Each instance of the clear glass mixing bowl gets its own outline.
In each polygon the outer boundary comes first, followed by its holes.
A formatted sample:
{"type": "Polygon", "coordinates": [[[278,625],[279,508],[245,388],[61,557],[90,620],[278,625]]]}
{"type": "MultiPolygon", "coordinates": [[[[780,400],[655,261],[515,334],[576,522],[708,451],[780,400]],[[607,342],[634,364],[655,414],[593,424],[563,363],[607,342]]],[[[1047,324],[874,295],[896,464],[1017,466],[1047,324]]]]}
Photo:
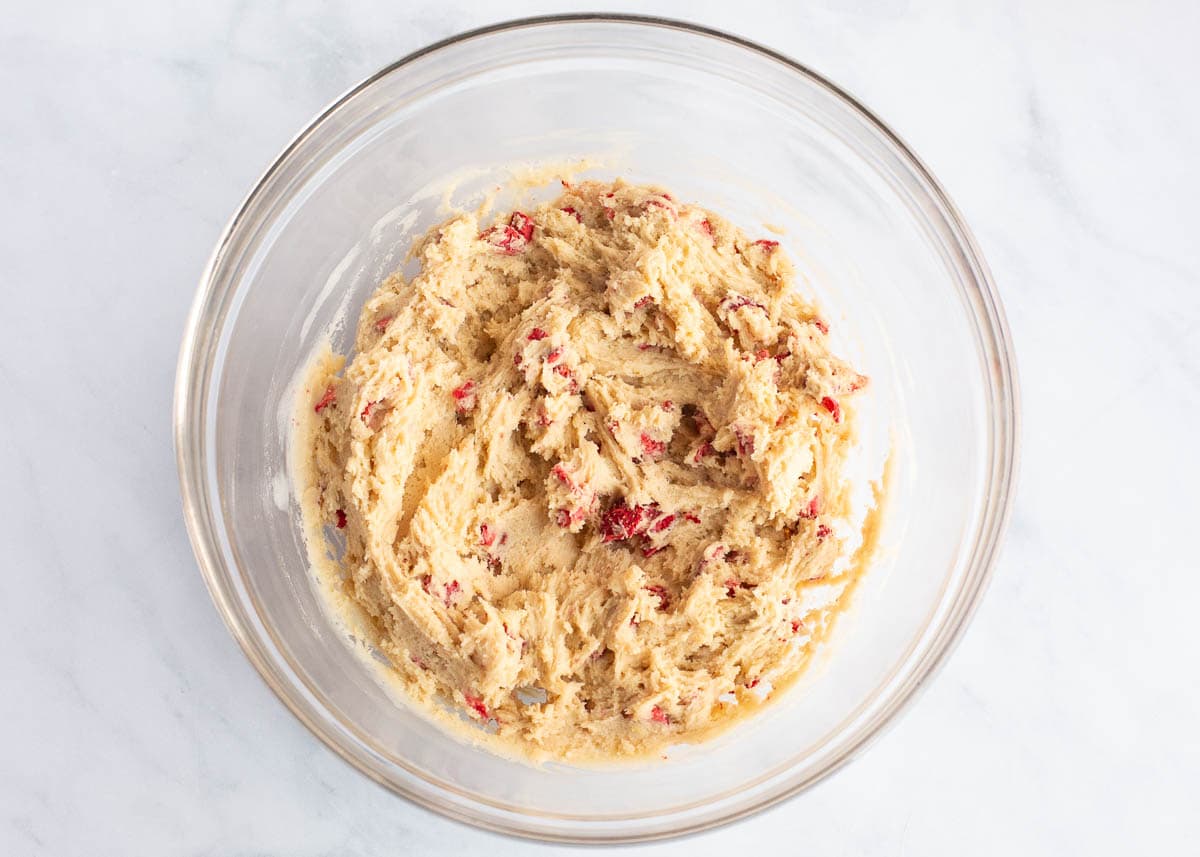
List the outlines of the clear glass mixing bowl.
{"type": "Polygon", "coordinates": [[[728,822],[795,794],[845,763],[893,718],[945,657],[982,596],[1011,504],[1017,440],[1017,392],[1012,352],[999,301],[976,243],[938,183],[899,139],[845,92],[786,58],[727,35],[662,20],[589,16],[519,21],[460,36],[405,58],[352,89],[304,130],[268,170],[228,225],[205,272],[183,341],[173,418],[186,521],[211,595],[239,644],[273,690],[315,735],[365,774],[424,806],[483,827],[541,838],[593,842],[663,837],[728,822]],[[438,206],[451,179],[459,201],[504,181],[506,166],[595,156],[597,174],[654,182],[721,212],[754,233],[774,224],[834,323],[834,345],[874,379],[860,411],[866,471],[877,470],[892,445],[897,465],[880,557],[866,578],[822,665],[762,713],[710,743],[674,752],[669,761],[614,770],[522,765],[460,742],[394,701],[325,613],[298,529],[287,473],[291,382],[322,336],[347,350],[360,305],[382,277],[401,263],[410,239],[444,217],[438,206]]]}

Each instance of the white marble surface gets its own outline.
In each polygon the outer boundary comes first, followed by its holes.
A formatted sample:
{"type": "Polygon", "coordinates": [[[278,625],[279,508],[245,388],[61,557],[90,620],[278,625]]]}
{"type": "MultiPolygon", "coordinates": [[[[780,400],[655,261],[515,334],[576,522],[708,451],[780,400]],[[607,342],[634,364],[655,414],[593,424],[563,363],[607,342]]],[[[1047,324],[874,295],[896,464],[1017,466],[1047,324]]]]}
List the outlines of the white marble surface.
{"type": "MultiPolygon", "coordinates": [[[[925,157],[973,223],[1006,301],[1023,375],[1025,428],[1022,482],[1008,543],[988,598],[961,647],[919,703],[859,761],[809,793],[747,823],[645,851],[656,854],[942,854],[1193,853],[1200,830],[1199,562],[1188,538],[1200,527],[1200,241],[1196,35],[1200,8],[1194,2],[833,2],[752,4],[723,2],[655,3],[652,10],[731,30],[802,59],[863,98],[925,157]]],[[[0,854],[8,855],[548,853],[552,850],[473,831],[406,804],[358,775],[312,738],[261,683],[222,626],[197,573],[179,513],[169,414],[177,345],[198,274],[222,225],[263,167],[316,110],[379,65],[454,31],[549,8],[524,1],[277,3],[212,1],[169,12],[163,3],[19,3],[0,19],[0,76],[6,96],[0,123],[0,528],[4,560],[0,583],[0,854]]]]}

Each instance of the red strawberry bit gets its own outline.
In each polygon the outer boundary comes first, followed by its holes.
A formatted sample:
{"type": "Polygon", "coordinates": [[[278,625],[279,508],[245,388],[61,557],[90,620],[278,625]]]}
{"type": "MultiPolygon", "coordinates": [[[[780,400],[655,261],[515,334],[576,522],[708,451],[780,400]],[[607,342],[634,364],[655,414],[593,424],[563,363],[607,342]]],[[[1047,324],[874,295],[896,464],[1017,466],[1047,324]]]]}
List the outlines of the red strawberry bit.
{"type": "Polygon", "coordinates": [[[759,246],[769,251],[770,251],[779,245],[778,241],[766,239],[760,239],[753,242],[753,246],[759,246]]]}
{"type": "Polygon", "coordinates": [[[769,350],[765,348],[763,348],[756,351],[753,356],[754,356],[755,362],[760,362],[770,357],[771,356],[769,350]]]}
{"type": "Polygon", "coordinates": [[[835,423],[840,423],[842,420],[842,414],[840,404],[833,398],[826,396],[821,399],[821,404],[832,416],[835,423]]]}
{"type": "Polygon", "coordinates": [[[787,358],[792,355],[791,354],[790,350],[783,350],[776,354],[773,359],[775,359],[780,365],[787,358]]]}
{"type": "Polygon", "coordinates": [[[471,708],[480,719],[485,720],[490,719],[490,715],[486,706],[480,697],[469,694],[464,694],[464,698],[469,708],[471,708]]]}
{"type": "Polygon", "coordinates": [[[567,379],[569,383],[567,388],[569,393],[573,393],[578,391],[578,383],[574,377],[572,371],[564,364],[558,364],[553,367],[553,372],[558,375],[567,379]]]}
{"type": "Polygon", "coordinates": [[[653,300],[651,296],[648,295],[643,297],[636,301],[634,305],[634,309],[639,309],[644,307],[653,303],[653,300]]]}
{"type": "Polygon", "coordinates": [[[641,550],[642,556],[645,558],[649,558],[665,549],[666,546],[662,546],[646,545],[641,550]]]}
{"type": "Polygon", "coordinates": [[[561,508],[556,511],[556,516],[555,521],[557,525],[562,528],[568,528],[571,523],[571,514],[567,509],[561,508]]]}
{"type": "Polygon", "coordinates": [[[829,331],[829,326],[824,320],[818,317],[814,317],[810,322],[824,335],[828,335],[829,331]]]}
{"type": "Polygon", "coordinates": [[[760,682],[760,678],[755,678],[745,684],[746,689],[752,689],[757,686],[760,682]]]}
{"type": "Polygon", "coordinates": [[[365,425],[371,419],[374,411],[379,402],[377,401],[372,401],[367,403],[360,414],[360,418],[365,425]]]}
{"type": "Polygon", "coordinates": [[[644,587],[644,589],[656,596],[659,600],[659,609],[664,610],[668,610],[670,603],[670,596],[666,588],[660,585],[652,585],[644,587]]]}
{"type": "Polygon", "coordinates": [[[615,219],[616,213],[615,209],[609,207],[605,207],[604,209],[606,217],[611,220],[615,219]]]}
{"type": "Polygon", "coordinates": [[[539,327],[534,327],[529,333],[527,337],[528,341],[539,341],[543,339],[548,335],[547,332],[539,327]]]}
{"type": "Polygon", "coordinates": [[[573,216],[578,222],[582,223],[582,217],[578,211],[574,208],[570,206],[565,206],[559,210],[573,216]]]}
{"type": "Polygon", "coordinates": [[[658,208],[667,212],[673,220],[678,218],[673,206],[662,200],[658,199],[650,199],[645,202],[645,207],[648,213],[650,208],[658,208]]]}
{"type": "Polygon", "coordinates": [[[701,518],[697,514],[690,512],[684,512],[683,517],[689,522],[697,524],[701,523],[701,518]]]}
{"type": "Polygon", "coordinates": [[[483,546],[488,547],[492,546],[496,538],[496,534],[493,528],[486,522],[480,523],[480,541],[483,546]]]}
{"type": "Polygon", "coordinates": [[[722,306],[727,312],[733,312],[748,306],[766,311],[766,307],[762,304],[742,295],[736,294],[732,294],[723,301],[722,306]]]}
{"type": "Polygon", "coordinates": [[[345,511],[342,509],[336,509],[336,527],[339,529],[345,529],[347,525],[347,517],[345,511]]]}
{"type": "Polygon", "coordinates": [[[651,721],[661,724],[668,724],[671,722],[667,713],[659,706],[655,705],[651,711],[651,721]]]}
{"type": "Polygon", "coordinates": [[[735,597],[739,585],[737,580],[733,578],[729,578],[724,581],[724,586],[726,590],[727,597],[731,598],[735,597]]]}
{"type": "Polygon", "coordinates": [[[674,522],[676,517],[673,513],[662,517],[655,521],[649,528],[649,533],[659,533],[669,528],[674,522]]]}
{"type": "Polygon", "coordinates": [[[532,239],[535,226],[534,221],[527,215],[522,212],[518,211],[511,216],[509,225],[514,229],[527,241],[532,239]]]}
{"type": "Polygon", "coordinates": [[[793,635],[798,634],[803,627],[802,621],[798,619],[794,619],[790,621],[790,625],[793,635]]]}
{"type": "Polygon", "coordinates": [[[862,375],[857,375],[854,381],[850,385],[850,391],[853,392],[857,391],[865,387],[869,381],[868,376],[862,375]]]}
{"type": "Polygon", "coordinates": [[[711,222],[706,218],[697,224],[700,231],[704,233],[710,240],[712,240],[715,247],[715,234],[711,222]]]}
{"type": "Polygon", "coordinates": [[[516,255],[525,250],[533,235],[534,221],[522,212],[515,212],[510,218],[508,225],[502,227],[498,226],[493,227],[480,234],[480,238],[488,242],[504,255],[516,255]]]}
{"type": "Polygon", "coordinates": [[[673,410],[674,406],[672,400],[664,400],[661,404],[662,409],[669,412],[673,410]]]}
{"type": "Polygon", "coordinates": [[[601,522],[602,543],[624,540],[639,534],[644,528],[643,520],[649,507],[643,506],[636,506],[630,507],[621,502],[608,509],[603,516],[601,522]]]}
{"type": "Polygon", "coordinates": [[[552,469],[552,473],[564,486],[573,491],[578,489],[570,474],[562,464],[558,464],[552,469]]]}
{"type": "Polygon", "coordinates": [[[380,318],[375,322],[373,326],[376,331],[381,333],[385,332],[388,326],[394,317],[389,315],[380,318]]]}
{"type": "Polygon", "coordinates": [[[742,427],[735,427],[734,431],[737,439],[737,447],[740,456],[748,456],[752,455],[755,449],[755,439],[753,434],[744,430],[742,427]]]}
{"type": "Polygon", "coordinates": [[[716,451],[710,441],[704,441],[697,449],[693,456],[693,462],[698,463],[704,458],[712,454],[716,451]]]}
{"type": "Polygon", "coordinates": [[[814,519],[819,515],[820,509],[820,499],[819,495],[814,495],[800,513],[800,517],[806,519],[814,519]]]}
{"type": "Polygon", "coordinates": [[[427,671],[429,668],[427,664],[422,659],[415,655],[410,655],[410,661],[421,669],[427,671]]]}
{"type": "Polygon", "coordinates": [[[432,580],[431,575],[427,574],[422,576],[421,580],[421,584],[424,591],[428,594],[432,594],[431,589],[431,584],[432,580]]]}
{"type": "Polygon", "coordinates": [[[639,343],[637,346],[638,350],[643,351],[649,350],[656,347],[649,343],[639,343]]]}
{"type": "Polygon", "coordinates": [[[564,350],[560,347],[555,347],[546,355],[545,362],[548,364],[555,364],[562,356],[564,350]]]}
{"type": "Polygon", "coordinates": [[[538,426],[547,427],[553,423],[553,419],[549,415],[544,408],[539,407],[536,417],[536,422],[538,426]]]}
{"type": "Polygon", "coordinates": [[[504,546],[508,540],[508,536],[506,532],[501,534],[499,542],[499,546],[504,546]]]}
{"type": "Polygon", "coordinates": [[[457,580],[453,580],[445,586],[444,604],[450,608],[454,594],[460,590],[460,586],[457,580]]]}
{"type": "Polygon", "coordinates": [[[334,386],[331,384],[326,389],[322,397],[317,403],[314,408],[315,413],[319,413],[329,405],[334,403],[336,394],[334,386]]]}
{"type": "Polygon", "coordinates": [[[523,361],[523,354],[520,352],[516,352],[514,355],[514,366],[520,367],[523,361]]]}
{"type": "Polygon", "coordinates": [[[644,454],[653,458],[659,456],[665,451],[666,443],[655,439],[648,434],[644,432],[640,436],[640,442],[644,454]]]}
{"type": "Polygon", "coordinates": [[[455,408],[458,413],[467,413],[475,407],[476,402],[475,389],[475,385],[473,380],[469,380],[452,390],[452,396],[456,402],[455,408]]]}
{"type": "Polygon", "coordinates": [[[823,523],[817,526],[816,534],[818,539],[822,540],[831,534],[832,530],[825,524],[823,523]]]}

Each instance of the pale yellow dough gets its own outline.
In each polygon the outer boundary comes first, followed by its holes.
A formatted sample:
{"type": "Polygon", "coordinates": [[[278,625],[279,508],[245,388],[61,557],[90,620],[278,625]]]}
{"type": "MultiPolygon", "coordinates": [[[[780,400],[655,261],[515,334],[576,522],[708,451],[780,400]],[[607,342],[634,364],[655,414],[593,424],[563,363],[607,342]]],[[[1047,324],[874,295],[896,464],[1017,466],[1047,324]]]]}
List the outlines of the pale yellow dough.
{"type": "Polygon", "coordinates": [[[795,286],[793,265],[775,242],[753,241],[710,211],[680,202],[661,190],[619,183],[567,185],[557,201],[484,224],[464,213],[434,229],[413,249],[422,271],[410,282],[395,274],[368,300],[359,322],[355,355],[347,366],[330,354],[316,363],[305,388],[299,445],[305,514],[346,539],[340,563],[345,594],[367,619],[371,641],[387,656],[409,696],[420,703],[447,702],[488,727],[496,740],[539,759],[638,755],[681,740],[694,740],[758,705],[764,688],[787,685],[810,659],[858,570],[836,570],[850,497],[841,472],[853,435],[849,399],[867,380],[826,348],[826,324],[795,286]]]}

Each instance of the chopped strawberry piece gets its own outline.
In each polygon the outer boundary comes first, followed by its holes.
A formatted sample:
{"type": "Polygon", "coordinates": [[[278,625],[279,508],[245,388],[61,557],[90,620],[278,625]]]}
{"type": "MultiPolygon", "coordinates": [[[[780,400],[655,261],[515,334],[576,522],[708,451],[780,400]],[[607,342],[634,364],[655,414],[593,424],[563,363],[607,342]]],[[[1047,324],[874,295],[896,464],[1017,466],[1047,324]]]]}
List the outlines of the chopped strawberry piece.
{"type": "Polygon", "coordinates": [[[342,509],[336,509],[336,527],[339,529],[345,529],[347,525],[347,517],[345,511],[342,509]]]}
{"type": "Polygon", "coordinates": [[[495,542],[496,534],[494,530],[487,522],[480,523],[480,539],[482,546],[489,547],[495,542]]]}
{"type": "Polygon", "coordinates": [[[468,412],[474,408],[476,403],[475,388],[474,380],[468,380],[453,390],[452,395],[456,402],[455,408],[458,413],[464,413],[468,412]]]}
{"type": "Polygon", "coordinates": [[[552,419],[543,407],[539,407],[536,417],[537,426],[547,427],[554,423],[552,419]]]}
{"type": "Polygon", "coordinates": [[[869,381],[868,376],[862,375],[857,375],[854,381],[850,385],[850,391],[853,392],[861,389],[865,387],[869,381]]]}
{"type": "Polygon", "coordinates": [[[670,595],[664,586],[658,585],[650,585],[643,588],[657,597],[660,602],[659,608],[663,610],[668,609],[670,602],[670,595]]]}
{"type": "Polygon", "coordinates": [[[559,508],[556,512],[556,516],[555,521],[558,527],[567,528],[571,525],[571,513],[566,509],[559,508]]]}
{"type": "Polygon", "coordinates": [[[676,517],[673,513],[662,517],[655,521],[649,528],[649,532],[654,533],[659,533],[669,528],[674,522],[676,517]]]}
{"type": "Polygon", "coordinates": [[[745,684],[747,689],[752,689],[758,685],[760,681],[760,678],[755,678],[745,684]]]}
{"type": "Polygon", "coordinates": [[[527,241],[531,240],[534,230],[535,225],[533,220],[527,215],[522,212],[518,211],[512,214],[509,225],[514,229],[527,241]]]}
{"type": "Polygon", "coordinates": [[[651,714],[651,720],[657,723],[664,724],[670,724],[670,719],[666,712],[659,706],[655,705],[652,709],[651,714]]]}
{"type": "Polygon", "coordinates": [[[737,446],[739,455],[746,456],[752,455],[755,449],[755,438],[753,434],[744,430],[742,427],[735,427],[734,431],[737,439],[737,446]]]}
{"type": "Polygon", "coordinates": [[[733,578],[729,578],[724,581],[724,586],[726,590],[727,597],[731,598],[735,597],[739,584],[737,580],[733,578]]]}
{"type": "Polygon", "coordinates": [[[651,344],[647,343],[639,343],[637,346],[638,350],[645,351],[654,348],[655,346],[651,344]]]}
{"type": "Polygon", "coordinates": [[[614,208],[604,207],[606,217],[611,220],[615,219],[616,212],[614,208]]]}
{"type": "Polygon", "coordinates": [[[508,225],[502,227],[498,226],[492,227],[480,234],[480,238],[491,244],[504,255],[516,255],[525,250],[533,235],[534,221],[522,212],[515,212],[510,218],[508,225]]]}
{"type": "Polygon", "coordinates": [[[816,532],[817,538],[822,540],[831,534],[831,529],[825,524],[823,523],[818,526],[816,532]]]}
{"type": "Polygon", "coordinates": [[[505,545],[508,539],[507,532],[501,534],[499,544],[501,546],[505,545]]]}
{"type": "Polygon", "coordinates": [[[528,341],[539,341],[543,339],[548,335],[547,332],[539,327],[534,327],[529,333],[527,337],[528,341]]]}
{"type": "Polygon", "coordinates": [[[687,521],[698,524],[701,523],[701,518],[697,514],[690,512],[685,512],[683,516],[687,521]]]}
{"type": "Polygon", "coordinates": [[[640,309],[654,302],[651,296],[648,295],[643,297],[636,301],[634,305],[634,309],[640,309]]]}
{"type": "Polygon", "coordinates": [[[560,347],[555,347],[546,355],[545,362],[549,364],[555,364],[562,356],[564,350],[560,347]]]}
{"type": "Polygon", "coordinates": [[[365,405],[360,415],[360,419],[366,424],[371,418],[375,408],[378,404],[378,401],[371,401],[365,405]]]}
{"type": "Polygon", "coordinates": [[[715,450],[710,441],[704,441],[697,449],[693,456],[693,460],[696,464],[702,459],[713,454],[715,450]]]}
{"type": "Polygon", "coordinates": [[[607,543],[627,539],[639,534],[644,530],[643,520],[649,507],[637,505],[630,507],[621,502],[608,509],[603,516],[601,522],[602,543],[607,543]]]}
{"type": "Polygon", "coordinates": [[[672,411],[674,406],[672,400],[665,400],[660,404],[664,411],[672,411]]]}
{"type": "Polygon", "coordinates": [[[790,623],[791,630],[793,634],[797,634],[803,628],[803,624],[801,620],[797,619],[792,619],[790,623]]]}
{"type": "Polygon", "coordinates": [[[781,364],[787,357],[791,356],[791,351],[785,349],[774,355],[774,359],[781,364]]]}
{"type": "Polygon", "coordinates": [[[645,558],[649,558],[665,549],[665,546],[646,545],[641,550],[642,556],[645,558]]]}
{"type": "Polygon", "coordinates": [[[336,394],[334,386],[331,384],[326,389],[322,397],[314,407],[314,412],[319,413],[330,404],[334,403],[336,394]]]}
{"type": "Polygon", "coordinates": [[[766,359],[771,356],[769,350],[765,348],[763,348],[756,351],[753,356],[754,356],[756,362],[760,362],[766,359]]]}
{"type": "Polygon", "coordinates": [[[833,398],[827,396],[822,398],[820,403],[826,410],[830,412],[835,423],[840,423],[842,420],[842,414],[840,404],[833,398]]]}
{"type": "Polygon", "coordinates": [[[454,594],[460,590],[460,586],[457,580],[453,580],[445,586],[444,604],[448,607],[452,606],[451,605],[454,594]]]}
{"type": "Polygon", "coordinates": [[[829,326],[825,321],[818,317],[814,317],[811,321],[823,335],[828,335],[829,331],[829,326]]]}
{"type": "Polygon", "coordinates": [[[778,241],[766,239],[760,239],[753,242],[753,246],[760,246],[767,250],[772,250],[779,245],[778,241]]]}
{"type": "Polygon", "coordinates": [[[432,594],[430,589],[432,580],[431,575],[427,574],[422,576],[421,580],[421,584],[424,591],[429,594],[432,594]]]}
{"type": "Polygon", "coordinates": [[[651,457],[655,457],[660,455],[665,451],[666,443],[655,439],[648,434],[644,432],[640,434],[640,442],[644,454],[651,457]]]}
{"type": "Polygon", "coordinates": [[[766,311],[766,307],[762,304],[742,295],[733,293],[723,301],[722,306],[727,312],[733,312],[747,306],[766,311]]]}
{"type": "Polygon", "coordinates": [[[698,225],[699,230],[705,234],[708,238],[712,240],[715,247],[715,234],[711,222],[706,218],[699,222],[698,225]]]}
{"type": "Polygon", "coordinates": [[[394,316],[388,315],[380,318],[375,322],[373,326],[376,331],[380,333],[385,332],[389,324],[392,320],[394,316]]]}
{"type": "Polygon", "coordinates": [[[562,211],[573,216],[578,222],[582,223],[582,217],[578,211],[574,208],[570,206],[567,206],[560,209],[562,211]]]}
{"type": "Polygon", "coordinates": [[[570,474],[562,464],[556,464],[552,470],[552,474],[565,486],[572,491],[576,490],[576,486],[570,474]]]}
{"type": "Polygon", "coordinates": [[[818,495],[814,495],[800,513],[800,517],[806,519],[814,519],[819,515],[820,507],[820,499],[818,495]]]}
{"type": "Polygon", "coordinates": [[[464,694],[464,698],[467,704],[476,714],[480,719],[485,720],[490,718],[489,711],[481,698],[470,694],[464,694]]]}

